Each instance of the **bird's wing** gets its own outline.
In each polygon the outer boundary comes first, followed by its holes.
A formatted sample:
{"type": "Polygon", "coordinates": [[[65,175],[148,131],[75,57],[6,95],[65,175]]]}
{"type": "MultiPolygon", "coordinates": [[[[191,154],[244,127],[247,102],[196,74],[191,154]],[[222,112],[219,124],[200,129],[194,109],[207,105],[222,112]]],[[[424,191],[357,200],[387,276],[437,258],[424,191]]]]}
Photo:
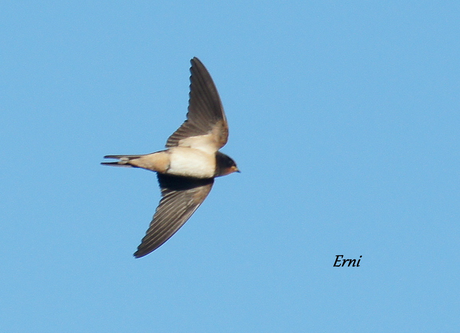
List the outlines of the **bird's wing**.
{"type": "Polygon", "coordinates": [[[190,217],[201,204],[210,192],[214,181],[212,178],[206,179],[190,178],[157,173],[161,189],[162,198],[157,208],[146,234],[134,255],[137,258],[144,256],[155,250],[168,240],[190,217]]]}
{"type": "Polygon", "coordinates": [[[166,146],[168,148],[178,146],[190,147],[200,149],[210,153],[214,153],[226,144],[228,137],[228,125],[222,104],[216,87],[209,73],[199,59],[195,57],[191,61],[191,68],[189,102],[187,117],[186,121],[169,137],[166,146]]]}

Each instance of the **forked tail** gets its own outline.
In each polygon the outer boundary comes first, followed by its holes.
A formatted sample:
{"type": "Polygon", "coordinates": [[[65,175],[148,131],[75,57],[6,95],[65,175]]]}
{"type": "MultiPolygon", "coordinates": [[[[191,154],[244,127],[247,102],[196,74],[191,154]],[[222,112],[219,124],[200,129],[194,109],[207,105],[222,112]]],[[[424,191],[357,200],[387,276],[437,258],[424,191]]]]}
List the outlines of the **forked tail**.
{"type": "Polygon", "coordinates": [[[105,165],[117,166],[128,167],[135,167],[137,166],[131,164],[130,161],[136,159],[144,155],[107,155],[103,158],[118,159],[118,161],[110,162],[103,162],[100,164],[105,165]]]}

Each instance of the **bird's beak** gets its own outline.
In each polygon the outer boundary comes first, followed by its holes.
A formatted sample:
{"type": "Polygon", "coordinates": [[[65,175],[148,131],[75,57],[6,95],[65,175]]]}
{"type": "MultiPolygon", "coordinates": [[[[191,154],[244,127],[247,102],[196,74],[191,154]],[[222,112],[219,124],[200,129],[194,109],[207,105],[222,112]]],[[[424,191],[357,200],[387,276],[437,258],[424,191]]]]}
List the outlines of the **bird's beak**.
{"type": "Polygon", "coordinates": [[[234,166],[233,169],[234,172],[241,173],[241,171],[237,168],[239,167],[234,166]]]}

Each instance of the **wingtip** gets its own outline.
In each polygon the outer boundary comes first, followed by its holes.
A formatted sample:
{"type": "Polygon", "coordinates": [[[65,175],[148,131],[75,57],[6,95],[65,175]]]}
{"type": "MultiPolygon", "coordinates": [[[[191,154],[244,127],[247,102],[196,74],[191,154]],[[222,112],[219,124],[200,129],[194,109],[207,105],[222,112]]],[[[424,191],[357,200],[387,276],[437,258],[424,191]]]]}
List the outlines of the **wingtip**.
{"type": "Polygon", "coordinates": [[[197,65],[204,66],[200,59],[197,57],[193,57],[190,61],[192,65],[193,67],[193,65],[197,65]]]}
{"type": "Polygon", "coordinates": [[[135,259],[138,259],[143,257],[151,253],[152,252],[153,252],[153,250],[151,251],[147,251],[149,252],[142,251],[138,249],[133,255],[135,259]]]}
{"type": "Polygon", "coordinates": [[[146,256],[151,253],[158,248],[158,246],[154,247],[150,247],[144,245],[142,241],[141,243],[137,248],[133,255],[136,259],[142,258],[142,257],[146,256]]]}

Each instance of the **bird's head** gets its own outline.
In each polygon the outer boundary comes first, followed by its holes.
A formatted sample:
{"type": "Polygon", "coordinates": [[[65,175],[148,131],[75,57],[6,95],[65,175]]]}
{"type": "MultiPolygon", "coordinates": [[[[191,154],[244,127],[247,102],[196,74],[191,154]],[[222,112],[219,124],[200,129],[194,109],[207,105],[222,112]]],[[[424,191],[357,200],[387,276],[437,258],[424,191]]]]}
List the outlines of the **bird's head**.
{"type": "Polygon", "coordinates": [[[240,173],[240,171],[237,166],[234,160],[228,156],[222,153],[218,152],[216,152],[216,170],[215,177],[223,176],[236,172],[240,173]]]}

